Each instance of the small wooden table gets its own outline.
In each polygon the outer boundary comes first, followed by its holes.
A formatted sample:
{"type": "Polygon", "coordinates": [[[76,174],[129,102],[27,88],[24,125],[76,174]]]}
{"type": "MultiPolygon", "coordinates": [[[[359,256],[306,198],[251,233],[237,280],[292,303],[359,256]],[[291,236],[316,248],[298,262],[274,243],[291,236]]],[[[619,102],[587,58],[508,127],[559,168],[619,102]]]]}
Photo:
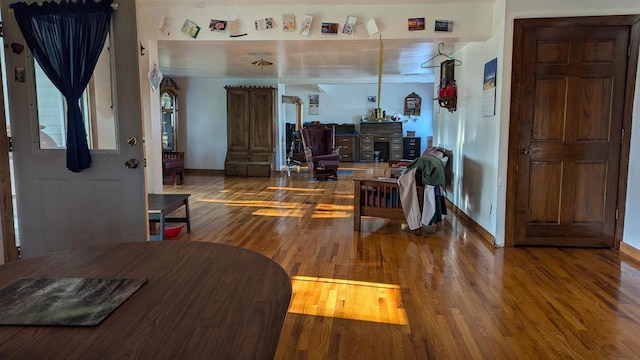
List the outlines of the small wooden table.
{"type": "Polygon", "coordinates": [[[137,291],[96,327],[20,326],[0,326],[0,359],[273,359],[292,293],[291,282],[287,273],[274,261],[255,252],[228,245],[193,241],[161,242],[140,241],[62,251],[18,261],[0,266],[0,288],[22,277],[130,278],[147,279],[147,284],[137,291]]]}
{"type": "Polygon", "coordinates": [[[160,223],[160,233],[155,235],[150,235],[150,240],[165,240],[165,223],[170,222],[184,222],[187,226],[187,232],[190,232],[190,219],[188,199],[191,194],[148,194],[149,218],[150,221],[160,223]],[[184,217],[166,217],[170,214],[184,205],[186,213],[184,217]]]}

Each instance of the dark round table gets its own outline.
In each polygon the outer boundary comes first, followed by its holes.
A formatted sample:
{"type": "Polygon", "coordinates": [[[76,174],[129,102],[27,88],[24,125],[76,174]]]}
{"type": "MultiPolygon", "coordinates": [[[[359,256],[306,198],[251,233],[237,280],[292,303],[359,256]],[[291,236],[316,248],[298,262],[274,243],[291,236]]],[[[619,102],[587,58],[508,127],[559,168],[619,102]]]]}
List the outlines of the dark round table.
{"type": "Polygon", "coordinates": [[[100,324],[92,327],[36,326],[0,326],[0,359],[22,358],[27,359],[105,359],[119,358],[162,359],[269,359],[274,356],[283,322],[288,308],[292,290],[289,276],[277,263],[255,252],[227,245],[201,242],[174,241],[150,242],[123,243],[57,252],[0,266],[0,288],[21,277],[122,278],[148,279],[147,283],[138,290],[100,324]]]}

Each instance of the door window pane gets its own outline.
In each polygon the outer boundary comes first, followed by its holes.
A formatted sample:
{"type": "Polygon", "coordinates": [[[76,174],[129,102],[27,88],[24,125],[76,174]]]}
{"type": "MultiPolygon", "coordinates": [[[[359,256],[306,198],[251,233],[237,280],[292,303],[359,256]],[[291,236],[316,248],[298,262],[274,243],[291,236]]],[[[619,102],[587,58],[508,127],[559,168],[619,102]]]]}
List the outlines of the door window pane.
{"type": "MultiPolygon", "coordinates": [[[[88,144],[90,149],[112,150],[117,148],[116,142],[115,119],[114,115],[112,89],[111,59],[109,43],[108,37],[91,79],[80,100],[80,108],[83,115],[88,144]]],[[[66,112],[66,101],[60,92],[51,82],[36,61],[34,61],[36,93],[38,114],[39,144],[41,149],[66,149],[66,129],[67,125],[66,112]]]]}

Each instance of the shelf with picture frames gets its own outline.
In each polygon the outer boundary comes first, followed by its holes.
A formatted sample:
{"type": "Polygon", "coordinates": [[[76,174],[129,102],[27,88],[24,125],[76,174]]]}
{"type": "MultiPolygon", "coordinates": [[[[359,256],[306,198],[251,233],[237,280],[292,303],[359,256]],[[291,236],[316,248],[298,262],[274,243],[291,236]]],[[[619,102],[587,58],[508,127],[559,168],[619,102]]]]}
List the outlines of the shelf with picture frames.
{"type": "Polygon", "coordinates": [[[457,105],[457,96],[448,96],[444,97],[440,97],[433,100],[438,100],[439,106],[445,108],[449,110],[449,112],[453,112],[456,111],[457,105]]]}

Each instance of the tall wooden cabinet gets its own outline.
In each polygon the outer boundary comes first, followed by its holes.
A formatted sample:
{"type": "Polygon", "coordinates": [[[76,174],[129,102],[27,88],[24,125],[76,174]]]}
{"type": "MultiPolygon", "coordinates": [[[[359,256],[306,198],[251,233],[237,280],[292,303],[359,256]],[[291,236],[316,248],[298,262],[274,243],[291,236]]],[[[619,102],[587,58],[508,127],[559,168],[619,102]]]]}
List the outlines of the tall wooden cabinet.
{"type": "Polygon", "coordinates": [[[271,176],[275,162],[276,89],[272,87],[225,86],[227,93],[227,137],[228,149],[225,161],[225,175],[232,176],[271,176]]]}

